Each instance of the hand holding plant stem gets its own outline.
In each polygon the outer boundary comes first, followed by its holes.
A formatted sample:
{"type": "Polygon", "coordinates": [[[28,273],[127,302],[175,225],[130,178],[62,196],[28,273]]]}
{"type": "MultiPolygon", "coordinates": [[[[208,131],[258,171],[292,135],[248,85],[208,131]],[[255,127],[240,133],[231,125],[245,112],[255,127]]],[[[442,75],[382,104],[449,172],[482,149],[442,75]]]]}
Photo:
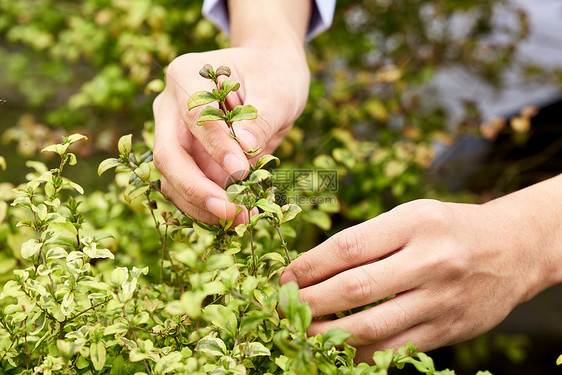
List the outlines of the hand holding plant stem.
{"type": "MultiPolygon", "coordinates": [[[[247,182],[231,185],[227,191],[230,200],[244,206],[247,210],[248,214],[258,208],[262,209],[262,213],[250,219],[248,225],[241,224],[236,228],[239,234],[248,229],[254,274],[258,271],[255,260],[255,249],[253,237],[253,229],[258,219],[267,217],[279,236],[287,259],[287,265],[291,261],[286,242],[281,233],[279,225],[285,221],[291,220],[301,210],[296,205],[287,205],[282,208],[275,203],[274,187],[266,188],[262,183],[272,177],[268,171],[261,169],[274,159],[278,166],[280,160],[270,155],[265,155],[258,160],[255,168],[251,168],[251,174],[247,182]]],[[[189,111],[193,108],[215,102],[219,103],[219,109],[212,106],[206,106],[199,115],[198,126],[209,121],[224,121],[227,125],[234,140],[238,141],[232,124],[236,121],[257,119],[257,111],[252,105],[241,105],[234,107],[232,111],[228,110],[226,104],[227,95],[238,90],[241,84],[225,79],[220,85],[218,79],[221,75],[228,77],[231,75],[231,69],[225,66],[221,66],[215,71],[211,65],[207,64],[198,72],[202,77],[213,81],[217,87],[212,92],[204,91],[197,92],[190,97],[187,104],[189,111]]],[[[227,228],[232,225],[232,221],[226,222],[221,220],[220,223],[227,228]]],[[[244,151],[249,155],[253,155],[261,151],[257,150],[244,151]]]]}
{"type": "MultiPolygon", "coordinates": [[[[231,48],[195,54],[187,54],[177,57],[168,67],[166,73],[166,88],[154,101],[155,134],[154,157],[155,165],[162,174],[162,190],[179,209],[201,222],[217,224],[219,219],[230,220],[236,216],[236,206],[228,201],[224,189],[233,179],[238,180],[247,176],[250,166],[248,153],[259,148],[265,153],[271,153],[280,143],[306,105],[310,80],[310,75],[304,50],[304,41],[310,17],[310,2],[297,0],[274,0],[263,2],[238,0],[228,2],[231,15],[231,48]],[[239,105],[251,104],[260,110],[257,119],[233,123],[231,128],[223,124],[203,127],[197,125],[199,114],[198,110],[187,111],[185,103],[193,92],[219,90],[212,80],[203,80],[189,72],[199,70],[206,63],[216,67],[227,63],[234,77],[243,84],[243,89],[232,91],[225,101],[227,111],[239,105]]],[[[248,218],[245,212],[239,212],[236,223],[247,222],[248,218]]]]}

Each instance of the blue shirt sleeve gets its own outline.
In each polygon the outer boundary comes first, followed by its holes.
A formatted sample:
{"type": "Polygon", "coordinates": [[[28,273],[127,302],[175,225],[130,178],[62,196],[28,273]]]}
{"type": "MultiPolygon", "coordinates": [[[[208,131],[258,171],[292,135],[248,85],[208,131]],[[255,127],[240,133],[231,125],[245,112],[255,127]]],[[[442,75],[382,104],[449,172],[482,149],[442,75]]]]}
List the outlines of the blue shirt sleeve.
{"type": "MultiPolygon", "coordinates": [[[[315,0],[313,6],[311,19],[308,30],[307,38],[311,39],[328,29],[331,26],[335,9],[336,0],[315,0]]],[[[202,9],[203,15],[223,31],[229,34],[229,21],[227,8],[225,0],[205,0],[202,9]]]]}

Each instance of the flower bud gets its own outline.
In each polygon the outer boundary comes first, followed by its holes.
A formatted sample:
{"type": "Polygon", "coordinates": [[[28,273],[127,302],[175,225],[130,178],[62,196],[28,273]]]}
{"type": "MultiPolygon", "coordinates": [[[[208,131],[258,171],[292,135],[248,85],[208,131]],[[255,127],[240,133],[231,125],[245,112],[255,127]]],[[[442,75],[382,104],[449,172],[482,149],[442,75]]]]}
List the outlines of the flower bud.
{"type": "Polygon", "coordinates": [[[221,66],[217,68],[216,73],[217,76],[226,75],[224,76],[230,77],[231,73],[231,71],[229,67],[225,66],[221,66]]]}
{"type": "Polygon", "coordinates": [[[215,75],[214,72],[213,68],[210,64],[206,64],[200,71],[199,74],[204,78],[209,79],[213,79],[215,75]]]}

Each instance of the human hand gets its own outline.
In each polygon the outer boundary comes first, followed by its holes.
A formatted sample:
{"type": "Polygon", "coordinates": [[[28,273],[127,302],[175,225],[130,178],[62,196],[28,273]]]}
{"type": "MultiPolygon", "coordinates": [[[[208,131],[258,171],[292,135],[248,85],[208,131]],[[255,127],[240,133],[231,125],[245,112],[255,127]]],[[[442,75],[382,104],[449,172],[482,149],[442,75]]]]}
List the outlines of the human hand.
{"type": "MultiPolygon", "coordinates": [[[[195,54],[181,55],[168,66],[166,89],[154,100],[155,132],[154,163],[162,174],[162,190],[179,209],[200,221],[216,225],[218,218],[231,219],[236,215],[236,206],[228,201],[224,187],[233,179],[242,179],[247,175],[250,161],[257,160],[258,156],[249,161],[244,152],[257,149],[269,154],[276,148],[304,108],[308,96],[309,72],[304,55],[295,49],[281,48],[240,47],[195,54]],[[221,65],[228,65],[232,72],[230,79],[241,83],[241,89],[227,96],[227,106],[231,109],[237,105],[250,104],[258,109],[257,120],[237,122],[234,127],[240,146],[231,136],[225,124],[218,122],[207,122],[202,126],[196,125],[201,107],[188,111],[186,103],[190,95],[201,90],[211,91],[214,87],[211,82],[200,77],[198,73],[204,64],[210,64],[216,68],[221,65]]],[[[248,220],[248,213],[243,211],[236,219],[236,223],[248,220]]]]}
{"type": "MultiPolygon", "coordinates": [[[[311,336],[323,333],[336,326],[353,334],[349,343],[357,347],[357,361],[372,362],[373,351],[399,347],[411,342],[424,351],[466,340],[485,332],[501,322],[514,307],[552,284],[547,275],[553,275],[541,236],[548,235],[542,232],[526,211],[514,209],[512,203],[478,205],[447,203],[428,200],[420,200],[405,204],[366,222],[342,231],[298,258],[287,267],[280,279],[281,285],[294,280],[299,284],[301,300],[309,302],[314,318],[366,305],[394,295],[395,297],[372,308],[335,320],[314,320],[308,332],[311,336]]],[[[559,214],[552,227],[559,226],[559,214]]]]}

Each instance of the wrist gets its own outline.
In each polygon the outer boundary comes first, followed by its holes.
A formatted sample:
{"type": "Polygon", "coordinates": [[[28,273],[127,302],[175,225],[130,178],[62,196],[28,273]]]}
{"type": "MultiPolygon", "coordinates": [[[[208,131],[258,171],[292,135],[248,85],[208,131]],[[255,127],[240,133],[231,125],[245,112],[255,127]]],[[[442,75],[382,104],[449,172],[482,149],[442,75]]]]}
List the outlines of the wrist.
{"type": "Polygon", "coordinates": [[[291,52],[296,55],[304,56],[304,45],[310,17],[311,7],[310,0],[230,0],[229,5],[231,32],[231,47],[276,48],[280,48],[291,52]]]}
{"type": "Polygon", "coordinates": [[[562,208],[562,199],[552,199],[562,182],[560,177],[548,180],[530,187],[497,199],[484,205],[493,212],[495,231],[499,236],[498,240],[502,242],[504,251],[508,252],[510,257],[521,265],[519,278],[524,280],[524,288],[520,302],[526,301],[542,291],[557,284],[562,283],[562,252],[560,244],[562,240],[562,221],[559,213],[562,208]]]}

